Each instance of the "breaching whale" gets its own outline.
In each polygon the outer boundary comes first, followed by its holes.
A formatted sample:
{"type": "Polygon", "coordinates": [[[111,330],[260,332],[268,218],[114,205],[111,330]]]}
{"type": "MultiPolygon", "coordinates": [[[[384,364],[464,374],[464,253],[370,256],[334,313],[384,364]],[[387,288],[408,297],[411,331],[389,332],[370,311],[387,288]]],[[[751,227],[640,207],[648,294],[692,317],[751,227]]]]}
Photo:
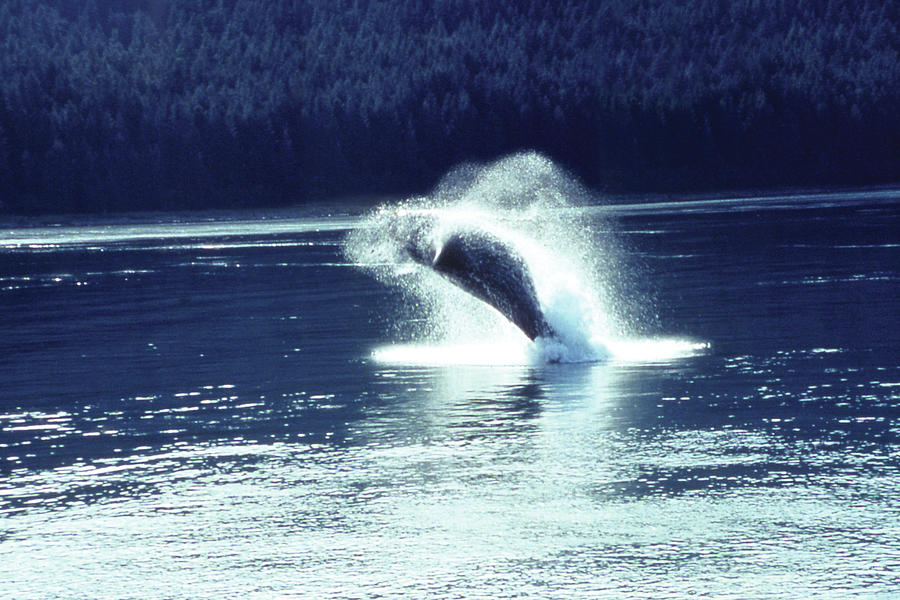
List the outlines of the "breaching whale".
{"type": "Polygon", "coordinates": [[[493,307],[525,333],[530,340],[540,337],[556,337],[540,306],[533,278],[525,258],[508,242],[488,231],[474,227],[457,228],[434,237],[433,224],[427,217],[418,217],[413,223],[394,230],[395,235],[404,236],[403,249],[413,261],[435,271],[468,293],[493,307]]]}

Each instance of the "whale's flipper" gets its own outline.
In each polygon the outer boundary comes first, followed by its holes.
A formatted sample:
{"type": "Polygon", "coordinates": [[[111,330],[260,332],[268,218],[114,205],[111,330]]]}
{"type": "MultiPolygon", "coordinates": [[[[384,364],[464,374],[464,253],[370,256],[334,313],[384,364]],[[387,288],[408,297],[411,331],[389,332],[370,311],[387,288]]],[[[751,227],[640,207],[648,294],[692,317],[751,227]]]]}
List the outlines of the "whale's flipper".
{"type": "Polygon", "coordinates": [[[518,327],[532,340],[538,337],[549,337],[555,334],[547,321],[540,306],[532,277],[526,261],[512,246],[487,232],[476,230],[468,230],[455,233],[447,237],[437,252],[430,266],[469,293],[492,306],[518,327]]]}

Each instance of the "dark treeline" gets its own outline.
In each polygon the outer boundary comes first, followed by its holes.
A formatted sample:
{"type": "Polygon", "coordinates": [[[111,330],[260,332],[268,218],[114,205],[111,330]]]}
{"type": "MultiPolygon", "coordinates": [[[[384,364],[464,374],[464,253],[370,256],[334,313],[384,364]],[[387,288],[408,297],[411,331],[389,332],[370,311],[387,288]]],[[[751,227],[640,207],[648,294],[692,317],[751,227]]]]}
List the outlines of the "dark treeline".
{"type": "Polygon", "coordinates": [[[326,194],[424,191],[451,166],[527,148],[544,152],[594,186],[625,190],[649,190],[885,183],[900,181],[900,37],[897,1],[671,0],[402,0],[4,0],[0,5],[0,201],[5,211],[28,212],[179,208],[289,202],[326,194]]]}

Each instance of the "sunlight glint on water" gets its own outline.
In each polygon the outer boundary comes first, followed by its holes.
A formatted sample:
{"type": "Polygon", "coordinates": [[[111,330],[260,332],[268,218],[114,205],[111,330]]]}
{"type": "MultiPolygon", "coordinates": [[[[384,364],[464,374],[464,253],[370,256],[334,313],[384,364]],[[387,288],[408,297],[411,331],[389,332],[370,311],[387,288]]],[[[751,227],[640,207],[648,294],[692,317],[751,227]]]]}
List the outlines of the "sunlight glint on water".
{"type": "MultiPolygon", "coordinates": [[[[549,364],[530,355],[526,338],[488,309],[473,320],[490,324],[443,337],[426,337],[439,310],[414,310],[417,297],[369,276],[341,254],[346,229],[286,223],[228,227],[225,237],[171,238],[149,225],[133,239],[62,241],[53,248],[0,247],[3,322],[0,355],[0,599],[66,599],[464,597],[800,599],[893,598],[900,587],[900,366],[897,362],[900,203],[885,198],[839,201],[832,193],[821,202],[727,203],[641,210],[624,207],[614,228],[610,208],[581,211],[591,231],[617,230],[620,264],[638,264],[641,278],[595,285],[603,302],[653,295],[658,321],[629,337],[629,317],[611,316],[611,358],[600,362],[549,364]]],[[[459,291],[460,316],[481,304],[459,291]]]]}

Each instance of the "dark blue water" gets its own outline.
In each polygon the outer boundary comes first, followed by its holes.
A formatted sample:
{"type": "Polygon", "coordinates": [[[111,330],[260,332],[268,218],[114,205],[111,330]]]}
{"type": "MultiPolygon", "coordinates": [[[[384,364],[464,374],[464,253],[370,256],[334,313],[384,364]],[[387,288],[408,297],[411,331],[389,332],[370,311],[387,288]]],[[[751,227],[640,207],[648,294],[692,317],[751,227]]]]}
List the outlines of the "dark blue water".
{"type": "Polygon", "coordinates": [[[623,305],[641,306],[632,348],[648,356],[586,364],[544,364],[513,359],[480,366],[454,360],[428,365],[378,361],[372,352],[394,345],[398,321],[417,319],[401,295],[347,262],[340,245],[355,220],[285,218],[147,223],[122,220],[86,227],[6,228],[0,235],[0,598],[291,598],[427,597],[680,598],[897,598],[900,567],[900,195],[880,193],[579,209],[589,218],[611,220],[619,242],[623,305]],[[710,347],[685,355],[658,357],[659,339],[704,341],[710,347]]]}

